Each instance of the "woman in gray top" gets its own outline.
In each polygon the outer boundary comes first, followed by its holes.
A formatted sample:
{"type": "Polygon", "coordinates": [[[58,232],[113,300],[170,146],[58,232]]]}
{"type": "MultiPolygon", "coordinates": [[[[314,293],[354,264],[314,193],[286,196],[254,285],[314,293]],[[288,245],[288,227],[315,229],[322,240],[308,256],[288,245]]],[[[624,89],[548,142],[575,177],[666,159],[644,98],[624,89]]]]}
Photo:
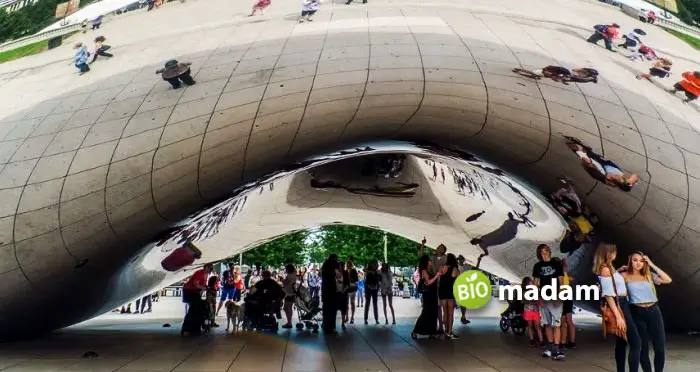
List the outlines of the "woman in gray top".
{"type": "Polygon", "coordinates": [[[655,289],[656,285],[672,283],[671,277],[653,263],[647,256],[640,252],[636,252],[629,256],[628,265],[617,270],[621,272],[626,284],[631,314],[641,339],[640,365],[644,372],[652,372],[652,366],[649,356],[649,342],[651,341],[654,351],[654,372],[663,372],[666,358],[666,347],[665,328],[655,289]]]}

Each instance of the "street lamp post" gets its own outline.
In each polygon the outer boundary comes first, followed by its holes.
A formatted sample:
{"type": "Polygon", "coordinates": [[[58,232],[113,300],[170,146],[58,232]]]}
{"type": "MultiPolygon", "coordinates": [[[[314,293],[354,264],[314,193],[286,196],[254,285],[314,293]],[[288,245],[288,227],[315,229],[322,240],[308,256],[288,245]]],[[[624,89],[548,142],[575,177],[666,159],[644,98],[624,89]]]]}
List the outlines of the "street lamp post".
{"type": "Polygon", "coordinates": [[[387,234],[385,231],[384,236],[384,261],[385,263],[388,262],[387,246],[388,240],[387,234]]]}

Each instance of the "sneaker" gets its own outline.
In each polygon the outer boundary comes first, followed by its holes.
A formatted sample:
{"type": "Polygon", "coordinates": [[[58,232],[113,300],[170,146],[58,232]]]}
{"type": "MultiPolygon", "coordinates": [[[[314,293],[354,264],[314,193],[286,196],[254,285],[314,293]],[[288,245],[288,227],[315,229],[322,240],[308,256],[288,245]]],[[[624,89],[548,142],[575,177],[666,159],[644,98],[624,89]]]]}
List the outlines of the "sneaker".
{"type": "Polygon", "coordinates": [[[449,339],[451,339],[455,340],[461,338],[457,335],[452,333],[452,334],[449,335],[449,339]]]}
{"type": "Polygon", "coordinates": [[[560,352],[556,352],[558,353],[554,353],[551,358],[553,360],[559,361],[563,361],[566,360],[566,356],[562,353],[560,352]]]}
{"type": "Polygon", "coordinates": [[[567,350],[567,346],[564,344],[560,344],[559,346],[559,350],[561,351],[565,351],[567,350]]]}
{"type": "Polygon", "coordinates": [[[568,343],[567,343],[566,347],[569,349],[576,349],[576,343],[574,342],[570,342],[568,343]]]}
{"type": "Polygon", "coordinates": [[[542,355],[543,358],[550,358],[552,357],[552,353],[551,350],[547,349],[543,351],[541,355],[542,355]]]}

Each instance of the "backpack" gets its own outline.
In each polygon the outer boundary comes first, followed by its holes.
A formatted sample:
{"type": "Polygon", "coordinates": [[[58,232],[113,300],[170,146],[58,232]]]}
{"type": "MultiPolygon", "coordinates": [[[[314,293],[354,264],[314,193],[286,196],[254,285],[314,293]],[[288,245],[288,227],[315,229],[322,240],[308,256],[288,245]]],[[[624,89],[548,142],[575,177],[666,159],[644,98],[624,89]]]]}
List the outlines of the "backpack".
{"type": "Polygon", "coordinates": [[[606,33],[608,30],[608,26],[606,25],[598,25],[594,26],[594,28],[597,32],[603,33],[606,33]]]}

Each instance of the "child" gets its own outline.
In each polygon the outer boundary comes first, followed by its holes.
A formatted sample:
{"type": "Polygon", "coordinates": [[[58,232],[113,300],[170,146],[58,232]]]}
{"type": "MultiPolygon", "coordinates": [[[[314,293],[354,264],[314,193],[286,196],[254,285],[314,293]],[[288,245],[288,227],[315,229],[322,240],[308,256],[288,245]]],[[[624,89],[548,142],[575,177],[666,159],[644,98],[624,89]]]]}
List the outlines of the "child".
{"type": "MultiPolygon", "coordinates": [[[[534,347],[539,345],[543,345],[542,327],[540,325],[540,321],[541,317],[540,312],[540,305],[539,301],[529,300],[525,300],[524,303],[525,308],[523,316],[528,325],[528,336],[530,341],[530,345],[534,347]],[[534,335],[534,329],[537,332],[538,340],[535,342],[534,335]]],[[[525,293],[529,285],[537,286],[537,282],[532,280],[530,277],[525,277],[522,282],[523,289],[523,293],[525,293]]]]}
{"type": "Polygon", "coordinates": [[[79,75],[83,74],[90,71],[88,64],[89,54],[86,47],[80,42],[74,45],[74,50],[76,51],[74,57],[74,63],[76,67],[80,71],[79,75]]]}
{"type": "Polygon", "coordinates": [[[682,74],[683,80],[682,80],[675,84],[672,90],[667,91],[674,94],[679,91],[684,92],[687,98],[681,102],[687,103],[692,101],[696,99],[700,96],[700,74],[699,70],[694,72],[685,72],[682,74]]]}
{"type": "Polygon", "coordinates": [[[636,76],[637,79],[641,79],[644,78],[648,80],[653,76],[660,78],[664,78],[670,76],[670,71],[672,64],[670,60],[666,58],[659,58],[653,65],[650,69],[648,73],[644,73],[636,76]]]}
{"type": "Polygon", "coordinates": [[[205,298],[208,308],[208,315],[209,323],[211,327],[218,327],[215,321],[217,296],[219,287],[219,276],[211,276],[208,281],[205,298]]]}
{"type": "Polygon", "coordinates": [[[191,63],[181,63],[176,60],[170,60],[165,63],[165,67],[156,71],[156,74],[161,74],[163,79],[164,80],[169,82],[174,89],[177,89],[181,87],[181,82],[189,86],[196,83],[191,76],[191,71],[190,69],[191,63]]]}
{"type": "Polygon", "coordinates": [[[101,56],[109,58],[113,57],[113,54],[105,52],[112,47],[103,43],[107,40],[104,36],[99,36],[94,39],[95,47],[95,52],[92,61],[89,63],[94,63],[99,55],[100,56],[101,56]]]}
{"type": "Polygon", "coordinates": [[[316,13],[320,6],[320,0],[302,0],[302,8],[301,15],[299,19],[299,23],[303,23],[305,20],[310,22],[314,20],[310,18],[316,13]]]}

